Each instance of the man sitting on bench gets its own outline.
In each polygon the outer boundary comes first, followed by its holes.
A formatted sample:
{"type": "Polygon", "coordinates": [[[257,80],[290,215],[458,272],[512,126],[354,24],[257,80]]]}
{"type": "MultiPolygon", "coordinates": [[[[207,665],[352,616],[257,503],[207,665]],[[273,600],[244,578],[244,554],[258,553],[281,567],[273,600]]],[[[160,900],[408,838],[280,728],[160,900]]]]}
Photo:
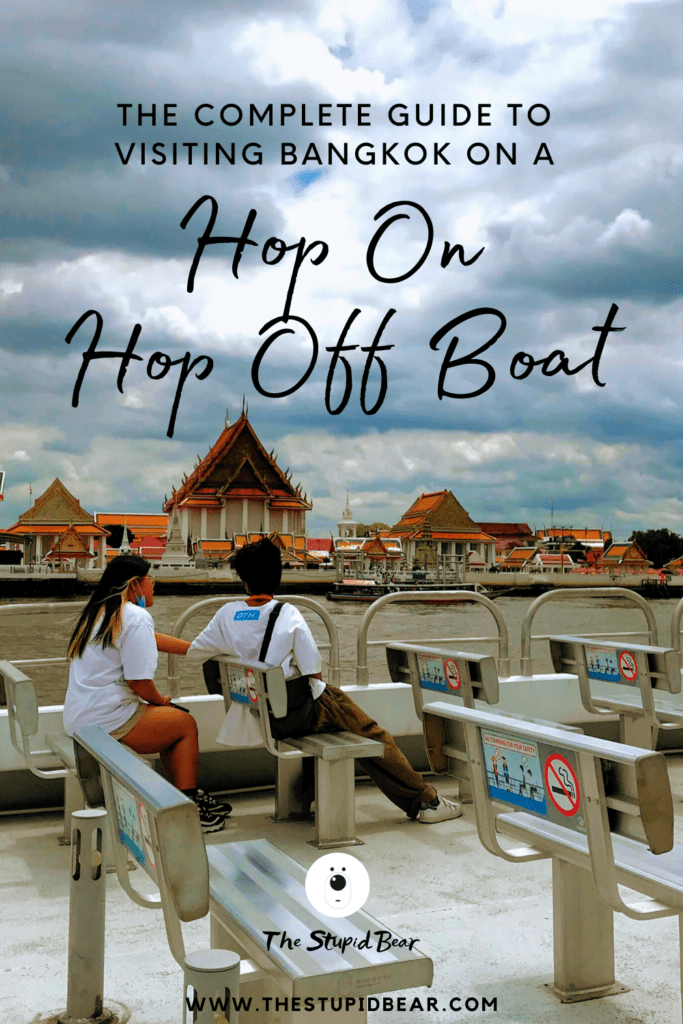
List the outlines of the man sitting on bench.
{"type": "Polygon", "coordinates": [[[282,666],[289,690],[288,714],[285,719],[273,720],[281,729],[274,738],[281,739],[318,732],[345,731],[382,742],[385,748],[384,757],[359,759],[361,765],[386,796],[410,817],[424,823],[434,823],[458,817],[462,812],[460,805],[444,798],[413,769],[390,735],[362,710],[339,688],[325,685],[321,677],[321,658],[311,632],[302,615],[294,606],[274,601],[273,594],[280,584],[282,568],[280,548],[265,537],[258,542],[244,546],[232,557],[231,566],[237,572],[249,596],[245,602],[232,602],[223,606],[189,647],[188,658],[202,662],[218,654],[233,655],[246,661],[259,661],[282,666]]]}

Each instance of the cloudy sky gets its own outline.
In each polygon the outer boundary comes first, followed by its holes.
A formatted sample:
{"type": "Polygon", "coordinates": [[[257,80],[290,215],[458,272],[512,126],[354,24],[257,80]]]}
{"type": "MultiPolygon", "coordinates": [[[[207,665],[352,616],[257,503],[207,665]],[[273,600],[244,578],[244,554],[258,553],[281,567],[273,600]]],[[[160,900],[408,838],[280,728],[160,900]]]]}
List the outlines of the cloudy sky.
{"type": "Polygon", "coordinates": [[[634,529],[664,526],[683,533],[680,328],[683,319],[681,247],[681,3],[531,0],[255,0],[152,0],[124,5],[92,0],[6,0],[0,11],[4,142],[0,171],[4,243],[0,271],[0,468],[7,472],[0,527],[8,526],[57,475],[90,511],[159,511],[160,503],[241,409],[244,394],[257,435],[313,498],[310,533],[326,535],[340,516],[348,488],[357,520],[395,522],[419,492],[450,487],[475,520],[551,524],[602,526],[625,538],[634,529]],[[92,315],[66,345],[67,333],[89,309],[102,315],[98,352],[124,352],[137,325],[140,334],[119,394],[120,357],[89,362],[76,408],[71,408],[74,386],[96,326],[92,315]],[[207,245],[188,293],[188,273],[211,212],[207,201],[181,230],[180,223],[197,200],[208,195],[218,204],[213,236],[239,237],[251,210],[257,211],[234,278],[235,242],[207,245]],[[300,239],[315,246],[301,265],[285,323],[292,272],[300,239]],[[196,359],[179,399],[173,437],[166,436],[181,374],[196,359]],[[445,245],[461,244],[467,264],[441,265],[445,245]],[[613,304],[618,307],[599,359],[591,361],[613,304]],[[367,349],[391,310],[379,344],[393,346],[372,357],[367,349]],[[355,309],[343,343],[357,348],[332,354],[355,309]]]}

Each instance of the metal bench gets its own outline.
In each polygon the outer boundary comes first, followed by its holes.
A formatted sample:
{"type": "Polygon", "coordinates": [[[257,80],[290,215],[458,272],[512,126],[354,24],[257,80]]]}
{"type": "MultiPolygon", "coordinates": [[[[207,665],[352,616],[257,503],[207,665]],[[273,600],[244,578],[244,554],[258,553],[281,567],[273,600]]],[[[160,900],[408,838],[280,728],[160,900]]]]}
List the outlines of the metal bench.
{"type": "Polygon", "coordinates": [[[368,947],[318,949],[313,954],[305,948],[312,931],[364,937],[380,931],[401,938],[362,910],[344,919],[324,917],[312,908],[305,894],[305,869],[265,840],[204,846],[196,805],[97,727],[89,726],[77,733],[75,745],[79,777],[88,803],[94,807],[104,801],[117,833],[115,851],[118,880],[131,899],[144,908],[163,909],[170,950],[178,963],[186,963],[181,922],[199,919],[210,910],[212,952],[227,945],[242,957],[240,997],[253,1000],[251,1012],[239,1012],[242,1024],[267,1018],[269,1024],[316,1024],[329,1019],[329,1012],[303,1012],[303,999],[320,997],[344,1000],[344,1020],[354,1024],[364,1024],[368,1016],[361,996],[432,984],[433,962],[414,948],[394,946],[379,953],[376,939],[368,947]],[[131,852],[158,887],[158,897],[142,896],[131,884],[126,867],[126,853],[131,852]],[[268,941],[268,933],[286,933],[300,946],[268,941]],[[263,997],[288,997],[287,1009],[262,1003],[263,997]],[[291,999],[301,999],[301,1013],[293,1010],[291,999]]]}
{"type": "Polygon", "coordinates": [[[10,735],[13,746],[24,759],[27,766],[34,775],[43,779],[64,778],[64,828],[58,842],[63,845],[71,845],[71,812],[84,808],[81,792],[75,773],[76,769],[72,740],[64,733],[46,734],[45,739],[48,749],[32,749],[32,742],[39,730],[39,719],[38,706],[33,683],[20,669],[6,661],[0,661],[0,678],[5,687],[10,735]],[[56,757],[62,764],[62,768],[50,768],[42,767],[47,760],[54,762],[56,757]]]}
{"type": "Polygon", "coordinates": [[[280,741],[272,739],[269,709],[275,718],[283,718],[287,712],[287,689],[281,667],[267,668],[261,663],[249,663],[225,656],[213,658],[218,664],[226,711],[233,702],[250,708],[258,717],[265,746],[277,759],[276,808],[274,820],[296,820],[307,816],[308,808],[303,804],[302,781],[303,756],[313,756],[315,761],[315,839],[310,843],[318,849],[330,849],[363,844],[356,836],[355,811],[355,759],[363,757],[382,757],[385,749],[380,742],[345,732],[321,733],[280,741]]]}
{"type": "Polygon", "coordinates": [[[550,988],[562,1002],[573,1002],[627,991],[614,978],[613,910],[640,921],[683,913],[683,847],[673,846],[673,803],[663,754],[496,716],[486,712],[435,701],[428,712],[441,717],[447,725],[447,750],[449,759],[469,762],[478,834],[486,850],[512,863],[552,858],[554,953],[554,981],[550,988]],[[640,895],[635,899],[624,900],[619,890],[620,884],[640,895]]]}
{"type": "Polygon", "coordinates": [[[600,716],[619,714],[620,742],[655,750],[660,732],[683,728],[683,708],[662,701],[656,702],[654,690],[676,694],[681,692],[681,672],[679,655],[675,649],[633,644],[626,646],[613,642],[596,642],[592,639],[570,636],[550,636],[550,650],[555,672],[574,672],[578,677],[582,704],[589,713],[600,716]],[[616,687],[617,689],[594,696],[591,689],[591,682],[616,687]]]}
{"type": "MultiPolygon", "coordinates": [[[[459,798],[466,803],[472,802],[469,768],[467,764],[450,760],[445,750],[446,739],[445,724],[438,715],[425,714],[436,697],[457,707],[475,707],[475,700],[484,701],[491,706],[499,701],[499,681],[495,659],[491,656],[411,644],[390,643],[386,648],[388,669],[393,682],[407,682],[411,684],[416,714],[422,722],[427,755],[433,771],[439,774],[448,773],[458,780],[459,798]]],[[[536,724],[581,733],[581,728],[535,719],[536,724]]],[[[495,709],[490,712],[501,717],[524,720],[523,716],[501,709],[495,709]]]]}

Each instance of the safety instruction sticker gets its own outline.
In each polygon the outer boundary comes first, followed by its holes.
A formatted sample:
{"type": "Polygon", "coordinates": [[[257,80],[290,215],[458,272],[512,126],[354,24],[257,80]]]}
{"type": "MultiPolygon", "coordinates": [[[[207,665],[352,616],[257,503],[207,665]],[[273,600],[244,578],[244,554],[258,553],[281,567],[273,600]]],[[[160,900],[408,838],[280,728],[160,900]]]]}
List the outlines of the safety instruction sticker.
{"type": "Polygon", "coordinates": [[[144,848],[144,839],[138,811],[138,807],[135,797],[112,777],[112,783],[116,806],[117,824],[118,833],[120,841],[126,846],[141,865],[145,867],[146,859],[144,848]]]}
{"type": "Polygon", "coordinates": [[[488,787],[491,798],[544,815],[546,811],[545,794],[537,744],[521,739],[482,730],[481,735],[488,787]]]}
{"type": "Polygon", "coordinates": [[[459,669],[457,663],[451,657],[444,662],[444,671],[448,688],[454,691],[459,691],[461,684],[461,678],[459,669]]]}
{"type": "Polygon", "coordinates": [[[629,683],[635,683],[638,677],[638,669],[636,659],[633,653],[629,651],[620,651],[618,658],[618,662],[620,671],[625,680],[629,683]]]}
{"type": "Polygon", "coordinates": [[[251,703],[258,703],[258,694],[255,683],[255,677],[252,669],[247,669],[246,674],[246,685],[248,697],[251,703]]]}
{"type": "Polygon", "coordinates": [[[444,671],[444,664],[442,660],[423,654],[418,654],[418,668],[421,687],[442,692],[449,692],[444,671]]]}
{"type": "Polygon", "coordinates": [[[258,700],[257,694],[253,682],[253,674],[252,670],[246,670],[237,666],[225,665],[227,674],[228,684],[231,700],[237,703],[247,704],[254,703],[258,700]],[[251,673],[251,679],[248,678],[251,673]],[[252,690],[254,695],[252,698],[252,690]]]}
{"type": "Polygon", "coordinates": [[[589,679],[620,683],[620,676],[617,653],[612,649],[598,646],[586,645],[585,652],[589,679]]]}
{"type": "Polygon", "coordinates": [[[544,769],[544,777],[548,795],[554,806],[563,816],[572,817],[578,813],[580,805],[580,789],[578,779],[571,765],[565,757],[558,753],[553,753],[546,758],[544,769]]]}
{"type": "Polygon", "coordinates": [[[578,767],[575,754],[567,749],[560,749],[540,740],[508,735],[480,728],[480,734],[489,798],[529,812],[576,831],[586,833],[582,809],[578,767]]]}

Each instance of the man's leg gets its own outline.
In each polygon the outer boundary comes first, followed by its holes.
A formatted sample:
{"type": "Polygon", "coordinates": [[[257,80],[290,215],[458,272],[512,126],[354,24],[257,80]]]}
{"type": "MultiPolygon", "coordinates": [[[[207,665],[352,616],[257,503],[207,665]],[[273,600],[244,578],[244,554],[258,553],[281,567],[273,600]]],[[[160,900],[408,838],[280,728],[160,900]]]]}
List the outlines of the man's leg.
{"type": "Polygon", "coordinates": [[[381,727],[361,709],[341,690],[335,687],[327,686],[323,694],[317,699],[318,715],[316,731],[320,732],[332,729],[345,730],[357,735],[380,741],[385,745],[385,757],[358,759],[369,776],[389,799],[412,818],[417,817],[422,804],[433,804],[437,799],[436,790],[424,780],[420,774],[414,770],[407,759],[399,749],[390,733],[381,727]]]}

